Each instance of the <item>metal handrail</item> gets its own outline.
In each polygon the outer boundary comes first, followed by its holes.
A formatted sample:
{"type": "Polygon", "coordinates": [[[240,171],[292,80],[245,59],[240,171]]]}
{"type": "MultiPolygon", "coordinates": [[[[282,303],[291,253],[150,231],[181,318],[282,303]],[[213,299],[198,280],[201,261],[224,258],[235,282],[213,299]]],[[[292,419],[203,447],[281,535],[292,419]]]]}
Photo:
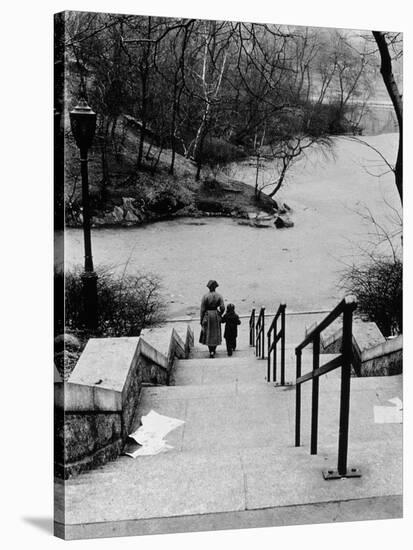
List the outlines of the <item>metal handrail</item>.
{"type": "Polygon", "coordinates": [[[341,366],[340,417],[339,429],[338,462],[337,471],[329,470],[323,473],[325,479],[336,479],[344,477],[360,477],[361,473],[357,468],[347,469],[348,436],[349,418],[350,394],[351,365],[353,361],[352,328],[353,311],[357,308],[357,300],[352,296],[348,296],[341,301],[319,324],[310,331],[302,342],[295,348],[296,360],[296,408],[295,447],[300,446],[301,400],[301,384],[312,379],[311,447],[310,454],[317,454],[318,420],[319,377],[341,366]],[[320,367],[320,335],[339,315],[343,315],[342,354],[320,367]],[[302,351],[309,343],[313,343],[313,370],[302,376],[301,369],[302,351]]]}
{"type": "Polygon", "coordinates": [[[355,296],[347,296],[319,323],[313,328],[309,331],[305,338],[296,348],[296,350],[301,350],[309,344],[313,339],[315,334],[319,334],[323,331],[337,318],[343,313],[345,305],[354,304],[353,311],[357,306],[357,302],[355,296]]]}
{"type": "Polygon", "coordinates": [[[255,308],[253,308],[251,312],[249,323],[249,345],[251,346],[255,346],[255,308]]]}
{"type": "Polygon", "coordinates": [[[271,374],[271,353],[273,353],[272,360],[273,382],[276,382],[277,374],[277,344],[281,339],[281,376],[280,385],[285,386],[285,316],[286,304],[280,304],[278,309],[267,332],[267,351],[268,349],[267,358],[267,381],[270,382],[271,374]],[[277,325],[279,317],[281,317],[281,327],[279,331],[277,331],[277,325]]]}
{"type": "Polygon", "coordinates": [[[264,338],[265,316],[265,308],[261,307],[256,323],[255,328],[255,350],[256,356],[260,357],[264,359],[265,350],[264,347],[264,338]]]}

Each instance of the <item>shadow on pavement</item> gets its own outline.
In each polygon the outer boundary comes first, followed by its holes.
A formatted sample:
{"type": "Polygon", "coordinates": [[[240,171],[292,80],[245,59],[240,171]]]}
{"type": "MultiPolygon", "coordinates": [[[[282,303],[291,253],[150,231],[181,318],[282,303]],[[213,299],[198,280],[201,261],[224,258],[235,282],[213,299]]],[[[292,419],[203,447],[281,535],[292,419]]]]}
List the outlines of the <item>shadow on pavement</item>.
{"type": "Polygon", "coordinates": [[[27,523],[30,524],[35,527],[42,531],[46,532],[50,534],[53,534],[53,518],[51,517],[23,517],[22,520],[27,523]]]}

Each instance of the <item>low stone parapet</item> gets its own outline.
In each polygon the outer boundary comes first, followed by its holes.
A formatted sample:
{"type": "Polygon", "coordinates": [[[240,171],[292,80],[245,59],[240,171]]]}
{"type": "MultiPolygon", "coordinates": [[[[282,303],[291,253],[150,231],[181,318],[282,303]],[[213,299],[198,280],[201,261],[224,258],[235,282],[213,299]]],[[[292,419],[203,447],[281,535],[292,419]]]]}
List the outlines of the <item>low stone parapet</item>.
{"type": "MultiPolygon", "coordinates": [[[[375,322],[370,322],[362,321],[359,319],[354,319],[353,324],[353,343],[360,354],[365,350],[370,348],[378,344],[385,342],[385,338],[375,322]]],[[[332,328],[321,335],[321,353],[341,353],[342,333],[342,320],[338,319],[332,326],[332,328]]]]}
{"type": "MultiPolygon", "coordinates": [[[[355,355],[354,360],[354,374],[358,376],[384,376],[398,374],[402,374],[402,334],[394,338],[385,339],[375,322],[364,322],[356,319],[353,325],[353,351],[355,355]]],[[[322,335],[321,342],[321,353],[341,353],[342,339],[342,328],[337,328],[326,335],[322,335]]]]}
{"type": "Polygon", "coordinates": [[[97,466],[117,457],[120,453],[127,436],[133,428],[142,385],[147,384],[170,385],[175,358],[186,358],[193,343],[193,333],[189,326],[183,327],[165,327],[144,331],[140,337],[110,338],[93,338],[89,340],[75,368],[66,382],[59,377],[55,377],[55,470],[57,476],[67,478],[74,474],[97,466]]]}
{"type": "Polygon", "coordinates": [[[362,352],[361,357],[361,376],[386,376],[400,374],[402,373],[403,351],[403,336],[399,335],[362,352]]]}

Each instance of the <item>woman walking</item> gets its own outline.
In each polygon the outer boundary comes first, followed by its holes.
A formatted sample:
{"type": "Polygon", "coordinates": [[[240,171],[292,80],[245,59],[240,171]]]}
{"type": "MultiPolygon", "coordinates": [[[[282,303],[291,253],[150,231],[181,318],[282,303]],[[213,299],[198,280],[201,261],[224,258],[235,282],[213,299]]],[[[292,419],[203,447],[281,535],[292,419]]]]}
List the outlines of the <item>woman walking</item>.
{"type": "Polygon", "coordinates": [[[225,311],[224,301],[221,295],[216,292],[216,288],[220,285],[214,280],[210,280],[206,285],[209,289],[209,292],[203,296],[201,304],[200,317],[201,328],[202,327],[199,342],[208,346],[211,359],[215,356],[216,347],[221,344],[222,340],[221,329],[221,314],[225,311]]]}

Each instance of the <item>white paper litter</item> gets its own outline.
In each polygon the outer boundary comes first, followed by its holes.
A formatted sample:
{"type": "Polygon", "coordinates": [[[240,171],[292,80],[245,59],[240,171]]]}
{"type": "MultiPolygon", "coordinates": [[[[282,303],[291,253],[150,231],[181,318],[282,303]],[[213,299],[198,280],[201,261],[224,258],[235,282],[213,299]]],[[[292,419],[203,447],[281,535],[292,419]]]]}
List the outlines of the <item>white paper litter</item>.
{"type": "Polygon", "coordinates": [[[396,406],[374,406],[374,423],[402,423],[402,401],[397,397],[388,400],[389,402],[394,404],[396,406]]]}
{"type": "Polygon", "coordinates": [[[399,397],[395,397],[388,400],[388,401],[392,403],[397,406],[399,410],[402,410],[402,402],[399,397]]]}
{"type": "Polygon", "coordinates": [[[124,453],[133,458],[140,456],[154,455],[174,448],[165,442],[164,437],[171,431],[185,423],[184,421],[159,414],[152,410],[148,414],[141,419],[142,425],[133,433],[128,436],[142,446],[132,453],[124,453]]]}

